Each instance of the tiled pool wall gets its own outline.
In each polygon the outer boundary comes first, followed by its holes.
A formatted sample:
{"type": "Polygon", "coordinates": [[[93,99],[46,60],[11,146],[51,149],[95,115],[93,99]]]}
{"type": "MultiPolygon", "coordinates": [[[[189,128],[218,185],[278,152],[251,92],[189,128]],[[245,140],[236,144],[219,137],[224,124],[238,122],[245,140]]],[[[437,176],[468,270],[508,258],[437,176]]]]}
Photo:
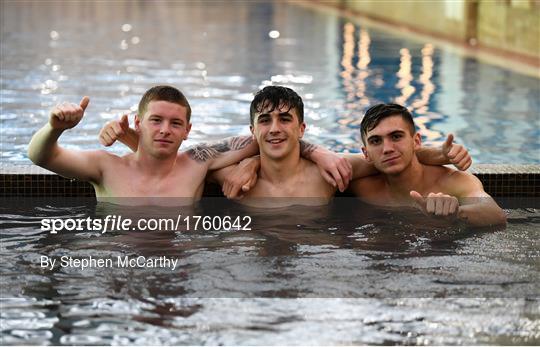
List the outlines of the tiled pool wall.
{"type": "MultiPolygon", "coordinates": [[[[94,190],[90,183],[71,179],[65,178],[33,165],[14,165],[0,164],[0,185],[1,197],[95,197],[94,190]]],[[[536,205],[536,198],[540,197],[540,165],[513,165],[479,164],[473,166],[469,171],[480,179],[486,192],[497,199],[519,199],[519,201],[532,202],[536,205]]],[[[211,197],[223,196],[219,187],[214,184],[206,184],[204,196],[211,197]]],[[[346,192],[337,196],[347,196],[346,192]]]]}

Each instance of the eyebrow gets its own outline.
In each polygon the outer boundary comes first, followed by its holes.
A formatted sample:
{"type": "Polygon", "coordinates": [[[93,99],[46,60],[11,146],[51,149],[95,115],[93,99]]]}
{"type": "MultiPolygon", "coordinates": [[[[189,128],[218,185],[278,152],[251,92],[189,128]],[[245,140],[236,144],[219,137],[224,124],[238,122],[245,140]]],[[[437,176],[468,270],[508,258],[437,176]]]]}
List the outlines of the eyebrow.
{"type": "MultiPolygon", "coordinates": [[[[165,118],[164,117],[158,114],[152,114],[148,116],[148,118],[155,117],[157,117],[161,119],[161,118],[165,118]]],[[[180,118],[172,118],[171,121],[177,121],[183,124],[185,122],[180,118]]]]}
{"type": "Polygon", "coordinates": [[[368,141],[369,141],[376,138],[380,138],[382,136],[378,135],[372,135],[368,137],[367,140],[368,141]]]}
{"type": "Polygon", "coordinates": [[[397,134],[403,134],[406,132],[403,130],[396,130],[388,134],[389,135],[391,136],[397,134]]]}
{"type": "Polygon", "coordinates": [[[396,130],[384,135],[372,135],[367,138],[368,141],[373,138],[379,138],[385,136],[391,136],[397,134],[402,134],[406,132],[403,130],[396,130]]]}

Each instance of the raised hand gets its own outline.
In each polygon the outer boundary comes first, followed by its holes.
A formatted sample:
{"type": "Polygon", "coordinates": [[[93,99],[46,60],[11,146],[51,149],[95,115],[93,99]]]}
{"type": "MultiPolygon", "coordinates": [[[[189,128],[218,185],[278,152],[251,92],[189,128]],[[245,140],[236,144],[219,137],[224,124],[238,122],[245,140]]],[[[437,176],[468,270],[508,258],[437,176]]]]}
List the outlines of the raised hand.
{"type": "Polygon", "coordinates": [[[419,209],[424,213],[428,215],[443,216],[449,216],[456,217],[459,210],[459,203],[456,197],[441,193],[430,193],[427,197],[423,197],[422,195],[415,191],[411,191],[410,194],[419,209]]]}
{"type": "Polygon", "coordinates": [[[459,170],[464,171],[470,167],[472,163],[472,159],[469,154],[465,147],[461,145],[453,143],[454,138],[453,134],[448,134],[447,138],[442,147],[443,154],[448,160],[452,164],[459,170]]]}
{"type": "Polygon", "coordinates": [[[89,103],[90,99],[86,96],[84,96],[79,104],[65,102],[57,104],[51,111],[50,114],[49,123],[53,129],[62,130],[70,129],[74,127],[80,122],[89,103]]]}
{"type": "Polygon", "coordinates": [[[99,136],[100,143],[105,146],[110,146],[117,140],[121,139],[122,137],[127,135],[129,128],[129,124],[128,115],[123,115],[120,120],[115,120],[107,122],[104,126],[100,131],[99,136]]]}

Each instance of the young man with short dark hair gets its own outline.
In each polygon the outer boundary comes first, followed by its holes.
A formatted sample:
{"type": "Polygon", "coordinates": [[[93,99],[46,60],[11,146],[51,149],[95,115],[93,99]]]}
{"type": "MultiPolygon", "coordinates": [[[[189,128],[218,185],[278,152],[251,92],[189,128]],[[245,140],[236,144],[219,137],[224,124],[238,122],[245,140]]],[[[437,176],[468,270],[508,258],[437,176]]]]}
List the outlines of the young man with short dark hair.
{"type": "Polygon", "coordinates": [[[392,206],[416,206],[429,215],[448,218],[456,218],[475,226],[506,224],[506,214],[484,190],[480,181],[471,174],[441,166],[431,166],[423,164],[417,159],[417,152],[421,146],[421,135],[416,131],[412,115],[405,107],[395,104],[379,104],[368,109],[361,123],[361,134],[364,145],[362,149],[367,159],[381,173],[353,181],[350,186],[354,193],[372,204],[392,206]]]}
{"type": "MultiPolygon", "coordinates": [[[[255,95],[250,107],[250,129],[260,148],[260,168],[250,163],[238,170],[227,167],[212,175],[223,185],[226,196],[239,196],[238,183],[235,190],[229,182],[231,178],[248,172],[247,178],[253,170],[258,170],[256,184],[250,184],[241,195],[244,197],[242,203],[249,203],[250,198],[286,197],[298,199],[283,202],[285,203],[298,203],[300,198],[305,198],[305,204],[327,203],[334,194],[338,185],[342,191],[350,179],[363,177],[376,173],[372,165],[360,155],[346,155],[334,164],[334,173],[326,172],[332,165],[327,163],[335,154],[320,147],[309,144],[301,140],[306,126],[303,120],[303,103],[301,97],[290,88],[278,86],[267,86],[255,95]],[[332,184],[334,179],[338,179],[343,176],[343,182],[332,184]],[[322,165],[319,169],[312,161],[322,165]]],[[[433,164],[444,164],[449,163],[443,150],[435,149],[422,149],[422,159],[433,164]]],[[[461,164],[466,165],[470,159],[466,151],[460,145],[456,153],[461,164]]],[[[451,142],[446,144],[450,152],[451,142]]]]}

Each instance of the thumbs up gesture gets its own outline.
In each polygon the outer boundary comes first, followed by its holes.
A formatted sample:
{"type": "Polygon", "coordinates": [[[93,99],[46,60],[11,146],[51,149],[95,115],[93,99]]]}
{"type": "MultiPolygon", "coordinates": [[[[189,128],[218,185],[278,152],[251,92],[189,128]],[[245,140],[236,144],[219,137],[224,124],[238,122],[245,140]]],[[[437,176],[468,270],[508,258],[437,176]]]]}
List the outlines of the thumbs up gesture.
{"type": "Polygon", "coordinates": [[[51,111],[49,121],[49,122],[53,129],[64,130],[69,129],[75,127],[79,123],[83,116],[84,112],[88,105],[90,100],[89,97],[86,96],[82,98],[79,104],[64,102],[56,105],[51,111]]]}
{"type": "Polygon", "coordinates": [[[453,143],[454,138],[454,134],[448,134],[447,138],[445,142],[442,147],[443,154],[448,160],[452,164],[459,170],[464,171],[470,167],[472,163],[472,159],[467,150],[463,145],[453,143]]]}
{"type": "Polygon", "coordinates": [[[126,136],[130,130],[129,125],[128,115],[123,115],[120,120],[115,120],[107,122],[104,127],[100,130],[99,137],[100,143],[105,146],[110,146],[118,140],[122,140],[122,138],[126,136]]]}
{"type": "Polygon", "coordinates": [[[429,193],[427,197],[423,197],[420,193],[411,190],[410,195],[416,204],[416,205],[424,214],[431,215],[449,217],[456,217],[459,210],[459,203],[457,198],[453,196],[441,193],[429,193]]]}

